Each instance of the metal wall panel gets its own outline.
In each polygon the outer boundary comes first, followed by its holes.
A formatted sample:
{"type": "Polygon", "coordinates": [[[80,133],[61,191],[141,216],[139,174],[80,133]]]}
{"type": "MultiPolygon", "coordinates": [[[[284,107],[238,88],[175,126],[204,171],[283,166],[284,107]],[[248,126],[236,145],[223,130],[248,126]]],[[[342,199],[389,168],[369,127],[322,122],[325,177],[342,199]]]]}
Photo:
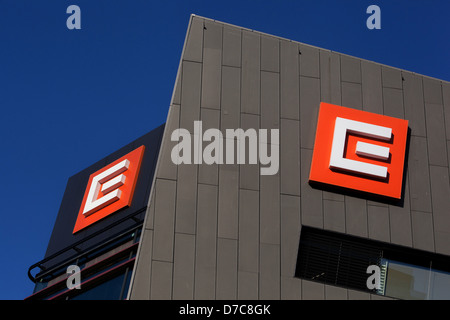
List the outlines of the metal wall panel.
{"type": "Polygon", "coordinates": [[[260,106],[260,37],[257,33],[245,30],[242,30],[242,68],[241,72],[242,76],[242,97],[241,101],[242,105],[241,111],[246,113],[259,114],[260,106]]]}
{"type": "Polygon", "coordinates": [[[217,255],[217,278],[216,299],[223,300],[221,299],[232,300],[237,299],[237,273],[238,245],[237,240],[221,238],[218,238],[217,255]]]}
{"type": "Polygon", "coordinates": [[[314,145],[315,135],[315,126],[317,122],[318,114],[320,103],[320,83],[319,79],[300,76],[300,113],[301,147],[306,148],[313,149],[314,145]]]}
{"type": "Polygon", "coordinates": [[[189,234],[175,233],[174,253],[173,274],[173,299],[181,299],[185,300],[194,298],[194,268],[195,246],[195,236],[189,234]]]}
{"type": "Polygon", "coordinates": [[[261,39],[261,70],[264,71],[279,72],[279,54],[280,53],[279,44],[280,40],[274,37],[262,36],[261,39]]]}
{"type": "Polygon", "coordinates": [[[217,186],[198,184],[198,202],[197,225],[196,239],[195,268],[195,299],[210,299],[214,298],[215,294],[216,264],[217,222],[217,186]]]}
{"type": "Polygon", "coordinates": [[[375,63],[370,62],[366,61],[361,62],[362,83],[362,87],[363,109],[365,111],[383,114],[383,100],[382,77],[381,66],[375,63]]]}
{"type": "Polygon", "coordinates": [[[318,78],[320,73],[319,68],[320,68],[319,57],[319,52],[318,48],[313,47],[301,44],[300,43],[298,48],[299,52],[299,59],[300,57],[299,69],[300,75],[308,77],[313,77],[318,78]]]}
{"type": "Polygon", "coordinates": [[[280,111],[282,119],[290,119],[299,120],[299,71],[298,45],[292,42],[285,41],[281,41],[280,46],[280,111]]]}
{"type": "Polygon", "coordinates": [[[426,137],[425,115],[423,95],[422,77],[409,72],[402,72],[403,80],[404,103],[405,111],[405,119],[408,119],[411,131],[411,135],[426,137]]]}
{"type": "Polygon", "coordinates": [[[203,32],[204,38],[202,72],[202,82],[201,107],[204,108],[220,109],[221,74],[222,58],[222,25],[206,21],[203,32]]]}
{"type": "Polygon", "coordinates": [[[285,119],[281,119],[280,138],[280,157],[279,161],[280,165],[281,191],[282,194],[300,195],[300,128],[300,122],[296,120],[285,119]]]}

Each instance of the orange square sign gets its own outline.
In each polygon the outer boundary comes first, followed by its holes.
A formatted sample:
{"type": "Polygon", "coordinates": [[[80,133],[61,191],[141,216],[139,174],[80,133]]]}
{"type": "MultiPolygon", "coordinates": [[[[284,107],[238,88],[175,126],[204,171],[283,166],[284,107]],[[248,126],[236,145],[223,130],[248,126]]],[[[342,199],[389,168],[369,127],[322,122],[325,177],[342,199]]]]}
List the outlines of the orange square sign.
{"type": "Polygon", "coordinates": [[[131,205],[132,200],[145,148],[145,146],[141,146],[92,174],[90,176],[80,209],[77,218],[73,232],[74,234],[79,231],[119,210],[131,205]]]}
{"type": "Polygon", "coordinates": [[[309,181],[336,186],[369,193],[391,198],[401,199],[404,165],[408,131],[408,121],[387,116],[321,102],[320,107],[309,181]]]}

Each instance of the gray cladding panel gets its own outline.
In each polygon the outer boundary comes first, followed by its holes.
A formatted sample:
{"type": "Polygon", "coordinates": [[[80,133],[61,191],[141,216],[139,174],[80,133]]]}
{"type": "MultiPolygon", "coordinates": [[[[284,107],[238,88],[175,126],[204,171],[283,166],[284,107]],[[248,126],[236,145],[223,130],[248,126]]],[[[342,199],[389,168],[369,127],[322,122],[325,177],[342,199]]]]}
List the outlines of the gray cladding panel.
{"type": "Polygon", "coordinates": [[[202,85],[201,108],[207,108],[220,109],[220,102],[221,76],[222,54],[222,26],[209,22],[205,22],[203,56],[202,81],[202,85]]]}
{"type": "Polygon", "coordinates": [[[241,65],[241,30],[232,27],[224,26],[223,31],[223,46],[222,61],[223,65],[229,66],[240,67],[241,65]]]}
{"type": "Polygon", "coordinates": [[[425,115],[423,95],[422,77],[408,72],[403,72],[402,75],[404,80],[403,83],[404,100],[405,114],[405,119],[408,119],[411,130],[411,135],[422,136],[426,136],[425,115]]]}
{"type": "Polygon", "coordinates": [[[280,53],[279,46],[280,40],[274,37],[262,36],[261,39],[261,70],[275,72],[279,72],[279,51],[280,53]]]}
{"type": "Polygon", "coordinates": [[[340,55],[332,52],[321,50],[320,53],[320,70],[321,92],[321,101],[338,105],[341,105],[341,84],[340,61],[340,55]]]}
{"type": "Polygon", "coordinates": [[[445,151],[446,149],[446,137],[444,119],[443,106],[440,104],[425,103],[425,109],[427,132],[428,152],[430,165],[448,166],[447,155],[445,151]]]}
{"type": "Polygon", "coordinates": [[[307,77],[300,77],[300,127],[301,147],[306,148],[313,149],[314,145],[315,133],[315,125],[317,121],[319,108],[320,104],[320,83],[319,79],[307,77]]]}
{"type": "Polygon", "coordinates": [[[177,233],[175,236],[174,263],[173,270],[173,299],[177,300],[180,299],[185,300],[194,298],[194,268],[195,246],[195,236],[186,234],[177,233]]]}
{"type": "Polygon", "coordinates": [[[316,48],[300,44],[298,49],[299,51],[300,65],[299,63],[300,71],[300,75],[309,77],[313,77],[318,78],[320,73],[319,70],[320,66],[319,57],[319,50],[316,48]]]}
{"type": "Polygon", "coordinates": [[[217,276],[216,299],[223,300],[221,299],[232,300],[237,299],[237,271],[238,247],[237,240],[230,239],[218,238],[217,257],[217,276]]]}
{"type": "Polygon", "coordinates": [[[361,83],[361,62],[359,59],[352,57],[344,55],[341,55],[341,81],[346,82],[361,83]]]}
{"type": "Polygon", "coordinates": [[[375,63],[370,62],[366,61],[361,61],[362,83],[362,87],[363,109],[365,111],[371,112],[379,114],[383,114],[383,102],[382,79],[381,66],[375,63]]]}
{"type": "Polygon", "coordinates": [[[299,59],[298,48],[297,44],[286,41],[281,41],[280,48],[280,106],[281,118],[299,120],[299,74],[298,70],[299,59]]]}
{"type": "Polygon", "coordinates": [[[260,104],[260,36],[256,33],[244,30],[242,33],[242,72],[241,70],[242,78],[242,109],[241,107],[242,112],[248,113],[259,114],[260,104]]]}

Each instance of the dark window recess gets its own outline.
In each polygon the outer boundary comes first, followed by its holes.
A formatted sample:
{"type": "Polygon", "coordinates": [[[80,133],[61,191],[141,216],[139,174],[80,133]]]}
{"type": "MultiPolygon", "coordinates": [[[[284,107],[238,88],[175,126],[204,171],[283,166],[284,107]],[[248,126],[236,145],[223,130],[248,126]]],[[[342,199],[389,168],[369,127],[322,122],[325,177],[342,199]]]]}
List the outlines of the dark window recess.
{"type": "Polygon", "coordinates": [[[380,265],[382,257],[382,250],[378,247],[360,239],[357,241],[352,237],[331,232],[307,227],[302,227],[300,243],[296,272],[296,277],[344,287],[352,288],[369,291],[366,285],[366,282],[369,275],[366,273],[368,265],[380,265]]]}
{"type": "Polygon", "coordinates": [[[450,299],[450,257],[443,255],[368,239],[302,226],[299,249],[295,276],[304,279],[354,289],[366,291],[376,294],[402,299],[419,299],[423,300],[450,299]],[[367,268],[372,265],[380,266],[380,286],[370,291],[367,286],[367,279],[372,276],[371,272],[367,273],[367,268]]]}

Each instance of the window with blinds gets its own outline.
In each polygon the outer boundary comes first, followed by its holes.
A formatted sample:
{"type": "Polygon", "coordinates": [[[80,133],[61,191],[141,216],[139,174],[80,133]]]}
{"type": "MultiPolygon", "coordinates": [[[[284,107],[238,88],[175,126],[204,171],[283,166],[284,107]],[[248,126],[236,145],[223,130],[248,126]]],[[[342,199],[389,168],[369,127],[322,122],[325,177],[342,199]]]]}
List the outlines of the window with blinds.
{"type": "Polygon", "coordinates": [[[302,226],[296,269],[296,277],[304,279],[347,288],[365,291],[376,294],[402,299],[450,299],[450,257],[443,255],[358,237],[320,229],[302,226]],[[374,265],[379,267],[379,287],[372,289],[368,288],[367,282],[372,273],[368,273],[368,267],[374,265]]]}

